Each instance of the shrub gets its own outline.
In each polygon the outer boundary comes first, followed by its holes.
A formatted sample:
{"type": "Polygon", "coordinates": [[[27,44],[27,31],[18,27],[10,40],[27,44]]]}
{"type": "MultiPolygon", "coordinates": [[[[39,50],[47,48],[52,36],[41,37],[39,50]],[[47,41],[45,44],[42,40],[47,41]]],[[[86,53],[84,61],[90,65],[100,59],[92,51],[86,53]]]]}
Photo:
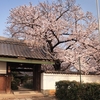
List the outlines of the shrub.
{"type": "Polygon", "coordinates": [[[55,94],[58,100],[100,100],[100,84],[92,83],[88,83],[84,84],[86,83],[79,85],[81,84],[75,81],[69,82],[71,81],[60,81],[56,83],[56,93],[55,94]]]}
{"type": "Polygon", "coordinates": [[[16,81],[12,81],[11,84],[11,89],[14,90],[18,90],[18,85],[16,81]]]}
{"type": "Polygon", "coordinates": [[[100,84],[94,83],[90,83],[92,84],[88,83],[86,84],[85,85],[84,90],[85,90],[83,99],[86,100],[100,100],[100,84]]]}
{"type": "Polygon", "coordinates": [[[33,89],[33,82],[31,81],[29,81],[25,83],[24,82],[23,87],[30,89],[33,89]]]}
{"type": "Polygon", "coordinates": [[[18,78],[16,78],[12,81],[15,81],[17,86],[21,85],[20,84],[20,79],[18,78]]]}

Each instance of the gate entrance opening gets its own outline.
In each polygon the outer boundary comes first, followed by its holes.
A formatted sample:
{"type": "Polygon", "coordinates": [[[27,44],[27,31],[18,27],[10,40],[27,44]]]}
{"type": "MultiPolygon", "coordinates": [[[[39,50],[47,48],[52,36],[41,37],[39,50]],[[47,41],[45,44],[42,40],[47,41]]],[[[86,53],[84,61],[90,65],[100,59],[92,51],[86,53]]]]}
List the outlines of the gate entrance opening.
{"type": "Polygon", "coordinates": [[[7,65],[8,71],[11,76],[11,90],[16,90],[21,91],[19,90],[24,91],[32,90],[35,91],[40,91],[41,89],[41,65],[39,64],[34,64],[20,63],[14,63],[11,62],[7,63],[7,65]]]}

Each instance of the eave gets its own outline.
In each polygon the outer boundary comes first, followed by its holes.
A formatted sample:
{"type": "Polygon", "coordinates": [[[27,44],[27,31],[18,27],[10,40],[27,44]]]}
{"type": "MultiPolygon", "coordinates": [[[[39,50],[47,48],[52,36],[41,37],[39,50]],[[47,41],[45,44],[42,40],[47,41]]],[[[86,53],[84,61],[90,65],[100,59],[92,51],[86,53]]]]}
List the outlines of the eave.
{"type": "Polygon", "coordinates": [[[52,64],[50,65],[55,64],[54,61],[42,60],[37,60],[27,59],[15,58],[1,57],[0,56],[0,61],[5,62],[12,62],[23,63],[36,64],[52,64]]]}

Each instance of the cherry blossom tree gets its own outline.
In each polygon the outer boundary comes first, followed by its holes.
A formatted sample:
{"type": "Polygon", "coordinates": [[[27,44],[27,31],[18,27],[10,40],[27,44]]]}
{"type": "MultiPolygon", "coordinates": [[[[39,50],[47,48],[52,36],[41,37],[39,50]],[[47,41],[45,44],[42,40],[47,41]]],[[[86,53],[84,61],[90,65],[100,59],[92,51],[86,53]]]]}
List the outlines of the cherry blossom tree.
{"type": "Polygon", "coordinates": [[[81,63],[82,71],[83,71],[87,74],[92,71],[97,73],[100,71],[99,62],[99,49],[100,49],[98,40],[96,36],[97,36],[97,22],[91,12],[83,12],[81,7],[80,6],[75,4],[75,0],[58,0],[54,2],[46,2],[40,3],[36,6],[34,6],[30,3],[29,5],[25,5],[21,6],[11,9],[10,14],[7,21],[8,25],[6,31],[12,38],[16,38],[25,40],[32,45],[45,46],[50,52],[51,53],[47,52],[55,59],[60,59],[61,62],[66,62],[68,66],[64,67],[61,67],[61,70],[65,70],[72,66],[76,67],[76,69],[79,69],[78,64],[78,60],[79,56],[81,59],[81,63]]]}

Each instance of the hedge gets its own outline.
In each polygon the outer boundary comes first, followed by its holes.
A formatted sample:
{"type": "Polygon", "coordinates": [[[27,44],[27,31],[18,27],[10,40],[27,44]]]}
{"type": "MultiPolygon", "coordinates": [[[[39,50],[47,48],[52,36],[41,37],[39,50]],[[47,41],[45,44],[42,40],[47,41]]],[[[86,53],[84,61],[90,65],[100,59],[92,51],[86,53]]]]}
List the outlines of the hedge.
{"type": "Polygon", "coordinates": [[[55,95],[58,100],[100,100],[100,84],[94,83],[84,83],[80,85],[80,83],[75,81],[69,82],[71,81],[58,81],[60,82],[56,82],[56,91],[55,95]]]}

